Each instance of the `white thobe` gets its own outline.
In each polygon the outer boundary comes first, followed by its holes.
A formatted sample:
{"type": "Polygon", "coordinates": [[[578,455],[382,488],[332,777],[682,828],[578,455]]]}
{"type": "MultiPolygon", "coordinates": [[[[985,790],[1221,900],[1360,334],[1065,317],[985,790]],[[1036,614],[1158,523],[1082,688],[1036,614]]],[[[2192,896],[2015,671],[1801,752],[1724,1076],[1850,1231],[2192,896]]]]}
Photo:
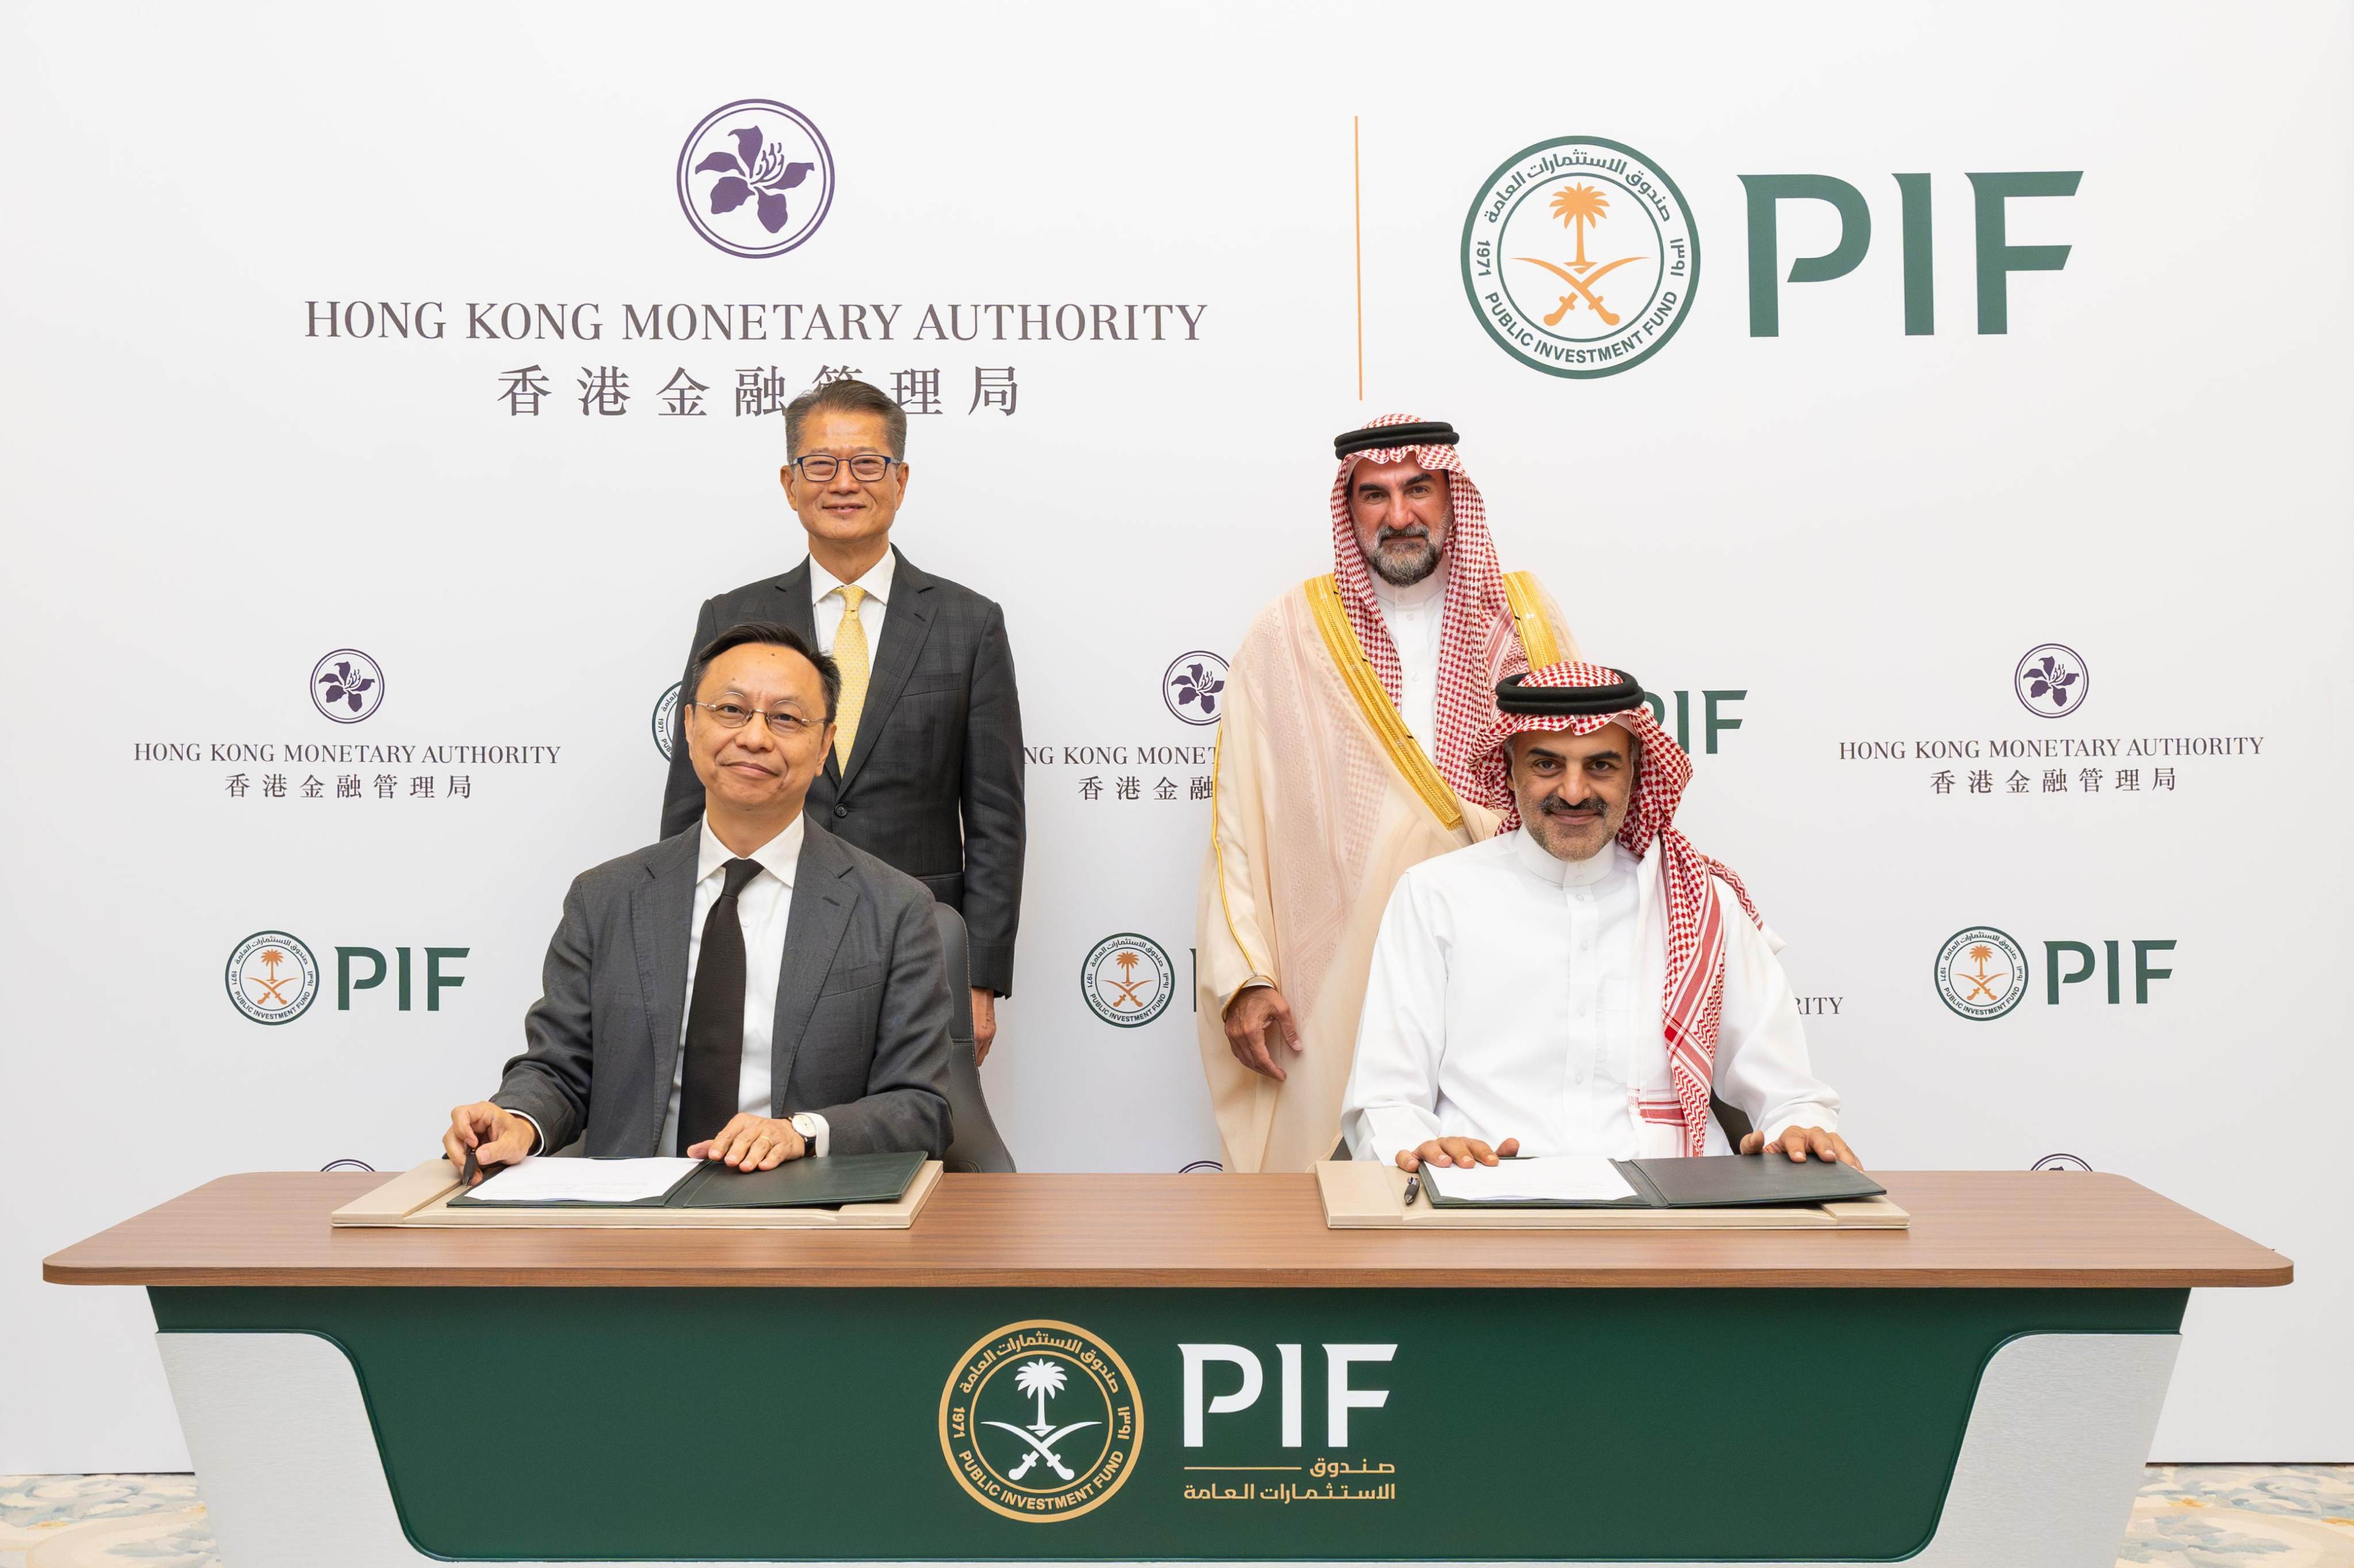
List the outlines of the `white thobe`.
{"type": "Polygon", "coordinates": [[[1393,586],[1376,573],[1371,574],[1376,607],[1395,650],[1400,670],[1399,713],[1426,755],[1435,758],[1439,655],[1447,572],[1444,562],[1419,583],[1405,587],[1393,586]]]}
{"type": "MultiPolygon", "coordinates": [[[[1666,910],[1658,845],[1639,861],[1615,842],[1584,863],[1557,860],[1522,829],[1417,864],[1403,875],[1388,903],[1375,948],[1341,1126],[1355,1158],[1386,1161],[1434,1137],[1519,1138],[1522,1155],[1585,1154],[1621,1159],[1677,1156],[1684,1150],[1662,1024],[1666,910]]],[[[1730,886],[1717,884],[1725,910],[1725,988],[1712,1075],[1712,1092],[1772,1138],[1794,1124],[1837,1130],[1838,1096],[1812,1075],[1794,992],[1775,954],[1781,944],[1749,920],[1730,886]]],[[[1711,1115],[1707,1152],[1731,1152],[1726,1135],[1711,1115]]]]}

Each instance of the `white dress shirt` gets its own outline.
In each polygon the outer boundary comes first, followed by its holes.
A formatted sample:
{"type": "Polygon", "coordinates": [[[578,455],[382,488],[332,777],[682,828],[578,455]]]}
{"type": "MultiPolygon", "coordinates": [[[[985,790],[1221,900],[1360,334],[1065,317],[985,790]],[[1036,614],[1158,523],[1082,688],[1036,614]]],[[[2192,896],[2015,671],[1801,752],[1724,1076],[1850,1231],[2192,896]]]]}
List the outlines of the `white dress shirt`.
{"type": "MultiPolygon", "coordinates": [[[[804,837],[804,819],[799,813],[785,830],[747,856],[763,866],[738,892],[738,916],[744,939],[746,965],[742,1047],[737,1099],[738,1110],[767,1118],[772,1105],[771,1068],[774,1019],[794,880],[804,837]]],[[[656,1153],[668,1156],[675,1151],[685,1060],[684,1040],[704,927],[726,884],[725,866],[737,856],[716,836],[706,818],[700,829],[696,881],[688,933],[686,987],[676,1059],[656,1153]]],[[[791,1118],[816,1155],[826,1154],[829,1129],[822,1115],[801,1112],[791,1118]]]]}
{"type": "MultiPolygon", "coordinates": [[[[1388,903],[1377,938],[1341,1126],[1355,1158],[1386,1161],[1436,1136],[1469,1136],[1493,1143],[1516,1136],[1523,1155],[1584,1154],[1622,1159],[1671,1157],[1683,1151],[1681,1127],[1663,1119],[1675,1101],[1662,1024],[1666,916],[1658,846],[1639,861],[1615,842],[1584,863],[1557,860],[1523,829],[1423,863],[1404,874],[1388,903]]],[[[1837,1130],[1838,1096],[1813,1075],[1793,991],[1775,955],[1781,943],[1749,921],[1730,887],[1718,884],[1727,911],[1725,990],[1712,1075],[1713,1092],[1772,1138],[1794,1124],[1837,1130]]],[[[1732,1151],[1712,1115],[1705,1145],[1710,1154],[1732,1151]]]]}
{"type": "Polygon", "coordinates": [[[1445,562],[1421,581],[1407,587],[1393,586],[1376,573],[1371,573],[1376,605],[1397,654],[1401,676],[1398,701],[1399,713],[1426,755],[1436,758],[1437,716],[1439,654],[1447,571],[1445,562]]]}
{"type": "MultiPolygon", "coordinates": [[[[859,608],[860,624],[865,632],[870,662],[879,645],[896,567],[896,552],[886,547],[880,559],[853,584],[865,590],[859,608]]],[[[845,603],[839,590],[845,585],[811,556],[810,560],[814,628],[820,652],[832,655],[845,603]]]]}

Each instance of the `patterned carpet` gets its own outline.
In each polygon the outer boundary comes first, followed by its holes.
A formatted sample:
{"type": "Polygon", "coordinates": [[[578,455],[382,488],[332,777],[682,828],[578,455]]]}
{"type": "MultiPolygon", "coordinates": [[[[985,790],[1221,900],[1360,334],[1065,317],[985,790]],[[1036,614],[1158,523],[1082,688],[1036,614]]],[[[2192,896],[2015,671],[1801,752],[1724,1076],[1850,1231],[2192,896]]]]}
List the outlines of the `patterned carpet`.
{"type": "MultiPolygon", "coordinates": [[[[2152,1466],[2117,1556],[2122,1568],[2354,1568],[2354,1466],[2264,1467],[2152,1466]]],[[[0,1477],[0,1568],[220,1568],[194,1478],[183,1475],[95,1476],[0,1477]]]]}

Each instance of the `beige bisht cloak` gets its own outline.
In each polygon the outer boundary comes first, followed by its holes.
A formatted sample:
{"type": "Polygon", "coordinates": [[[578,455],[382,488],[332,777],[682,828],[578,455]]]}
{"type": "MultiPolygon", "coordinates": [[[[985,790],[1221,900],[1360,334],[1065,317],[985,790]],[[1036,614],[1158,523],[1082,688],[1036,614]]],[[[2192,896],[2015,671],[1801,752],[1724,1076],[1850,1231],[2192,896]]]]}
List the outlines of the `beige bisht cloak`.
{"type": "MultiPolygon", "coordinates": [[[[1229,665],[1214,779],[1214,828],[1197,906],[1196,1026],[1227,1171],[1298,1171],[1332,1155],[1378,925],[1394,883],[1413,864],[1493,835],[1500,815],[1488,804],[1462,799],[1416,740],[1374,668],[1332,576],[1288,592],[1260,613],[1229,665]],[[1291,1007],[1303,1049],[1278,1041],[1271,1053],[1288,1076],[1278,1084],[1235,1061],[1222,1027],[1226,1004],[1255,975],[1274,981],[1291,1007]]],[[[1493,718],[1493,684],[1511,671],[1577,657],[1557,607],[1528,573],[1501,576],[1511,609],[1479,629],[1477,666],[1486,672],[1476,699],[1493,718]]],[[[1452,449],[1420,449],[1426,467],[1454,466],[1452,449]]],[[[1462,540],[1467,482],[1457,486],[1457,539],[1462,540]]],[[[1447,691],[1442,672],[1441,708],[1471,694],[1447,691]]]]}

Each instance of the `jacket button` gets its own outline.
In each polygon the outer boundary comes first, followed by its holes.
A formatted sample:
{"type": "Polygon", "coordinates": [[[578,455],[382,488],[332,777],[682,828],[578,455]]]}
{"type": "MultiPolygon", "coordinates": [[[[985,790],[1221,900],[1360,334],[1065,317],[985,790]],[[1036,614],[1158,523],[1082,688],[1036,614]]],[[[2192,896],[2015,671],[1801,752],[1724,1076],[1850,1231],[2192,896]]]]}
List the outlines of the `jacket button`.
{"type": "Polygon", "coordinates": [[[846,804],[837,804],[833,810],[833,815],[837,818],[846,818],[850,813],[850,810],[846,804]]]}

